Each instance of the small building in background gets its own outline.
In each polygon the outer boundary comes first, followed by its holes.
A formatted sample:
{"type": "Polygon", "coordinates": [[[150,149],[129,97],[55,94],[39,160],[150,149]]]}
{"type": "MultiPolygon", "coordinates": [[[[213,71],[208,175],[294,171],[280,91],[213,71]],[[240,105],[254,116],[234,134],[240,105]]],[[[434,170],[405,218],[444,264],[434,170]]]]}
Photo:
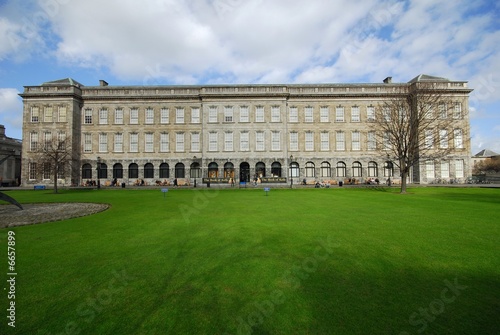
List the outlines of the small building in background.
{"type": "Polygon", "coordinates": [[[4,125],[0,125],[0,185],[4,187],[9,186],[20,186],[21,168],[21,163],[22,141],[17,139],[11,138],[6,136],[4,125]]]}

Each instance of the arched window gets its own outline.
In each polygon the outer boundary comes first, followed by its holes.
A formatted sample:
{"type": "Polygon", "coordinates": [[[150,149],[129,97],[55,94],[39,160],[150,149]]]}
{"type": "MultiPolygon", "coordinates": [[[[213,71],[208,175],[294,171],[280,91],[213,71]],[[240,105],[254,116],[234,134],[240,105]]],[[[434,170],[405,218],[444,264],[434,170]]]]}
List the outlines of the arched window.
{"type": "Polygon", "coordinates": [[[256,170],[257,177],[265,177],[265,163],[261,162],[258,162],[255,167],[255,172],[256,170]]]}
{"type": "Polygon", "coordinates": [[[98,171],[98,178],[106,179],[107,177],[108,172],[107,169],[107,164],[101,162],[98,171]]]}
{"type": "Polygon", "coordinates": [[[278,162],[273,162],[271,166],[271,173],[273,177],[281,177],[281,170],[282,172],[281,164],[278,162]]]}
{"type": "Polygon", "coordinates": [[[128,172],[128,178],[138,178],[138,165],[136,163],[132,163],[129,165],[128,172]]]}
{"type": "Polygon", "coordinates": [[[190,169],[190,177],[193,178],[201,178],[201,171],[200,164],[196,162],[195,162],[191,164],[190,169]]]}
{"type": "Polygon", "coordinates": [[[210,162],[208,166],[208,177],[211,178],[217,178],[218,176],[218,164],[214,162],[210,162]]]}
{"type": "Polygon", "coordinates": [[[331,177],[331,166],[329,162],[324,161],[324,162],[321,163],[321,177],[331,177]]]}
{"type": "Polygon", "coordinates": [[[346,164],[343,162],[341,161],[337,163],[336,167],[336,171],[337,177],[345,177],[346,175],[346,164]]]}
{"type": "Polygon", "coordinates": [[[123,168],[122,164],[118,163],[117,163],[113,165],[113,178],[123,178],[123,168]]]}
{"type": "Polygon", "coordinates": [[[360,162],[356,161],[357,162],[354,162],[352,166],[353,172],[353,177],[362,177],[362,164],[360,162]]]}
{"type": "Polygon", "coordinates": [[[299,165],[297,162],[292,162],[290,165],[290,177],[295,178],[299,177],[300,174],[299,165]]]}
{"type": "Polygon", "coordinates": [[[159,169],[159,178],[169,178],[169,165],[166,163],[161,163],[159,169]]]}
{"type": "Polygon", "coordinates": [[[229,162],[226,162],[224,165],[224,178],[234,178],[234,167],[233,163],[229,162]]]}
{"type": "Polygon", "coordinates": [[[306,173],[306,177],[315,177],[315,164],[312,162],[310,161],[306,163],[305,167],[306,173]]]}
{"type": "Polygon", "coordinates": [[[250,167],[249,163],[245,162],[244,162],[240,164],[240,182],[250,182],[250,167]]]}
{"type": "Polygon", "coordinates": [[[393,163],[389,161],[386,161],[384,164],[384,176],[387,177],[392,177],[394,172],[393,163]]]}
{"type": "Polygon", "coordinates": [[[177,163],[175,166],[175,178],[185,178],[185,167],[183,163],[177,163]]]}
{"type": "Polygon", "coordinates": [[[152,163],[146,163],[144,166],[144,178],[154,178],[154,167],[152,163]]]}
{"type": "Polygon", "coordinates": [[[368,164],[368,176],[371,177],[377,177],[378,175],[378,166],[376,162],[372,161],[371,160],[368,164]]]}
{"type": "Polygon", "coordinates": [[[84,164],[82,167],[82,179],[92,179],[92,168],[90,164],[84,164]]]}

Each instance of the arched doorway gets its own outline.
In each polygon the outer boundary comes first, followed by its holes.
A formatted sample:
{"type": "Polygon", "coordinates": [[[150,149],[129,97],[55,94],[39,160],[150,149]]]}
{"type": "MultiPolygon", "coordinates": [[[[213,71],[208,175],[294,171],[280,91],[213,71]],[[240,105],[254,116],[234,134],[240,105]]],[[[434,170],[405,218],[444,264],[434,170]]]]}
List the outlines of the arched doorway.
{"type": "Polygon", "coordinates": [[[265,163],[261,162],[258,162],[255,167],[256,176],[259,178],[264,177],[265,177],[265,163]]]}
{"type": "Polygon", "coordinates": [[[271,171],[272,177],[281,177],[282,172],[282,168],[280,163],[278,162],[273,162],[271,166],[271,171]]]}
{"type": "Polygon", "coordinates": [[[224,164],[224,178],[234,178],[234,167],[233,163],[229,162],[228,162],[224,164]]]}
{"type": "Polygon", "coordinates": [[[208,166],[208,177],[211,178],[217,178],[218,176],[218,164],[214,162],[210,162],[208,166]]]}
{"type": "Polygon", "coordinates": [[[177,163],[175,166],[175,178],[185,178],[185,167],[183,163],[177,163]]]}
{"type": "Polygon", "coordinates": [[[250,182],[250,167],[249,163],[245,162],[242,162],[240,165],[240,182],[250,182]]]}

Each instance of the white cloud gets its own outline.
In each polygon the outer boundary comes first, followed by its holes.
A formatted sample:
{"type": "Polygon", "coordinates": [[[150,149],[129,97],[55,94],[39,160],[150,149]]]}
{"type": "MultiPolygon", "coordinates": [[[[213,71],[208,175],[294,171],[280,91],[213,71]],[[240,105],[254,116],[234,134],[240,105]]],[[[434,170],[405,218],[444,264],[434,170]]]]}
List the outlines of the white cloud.
{"type": "Polygon", "coordinates": [[[21,138],[22,120],[22,102],[19,96],[18,97],[19,92],[17,89],[11,88],[0,88],[0,124],[3,124],[6,128],[6,132],[8,136],[17,138],[21,138]]]}

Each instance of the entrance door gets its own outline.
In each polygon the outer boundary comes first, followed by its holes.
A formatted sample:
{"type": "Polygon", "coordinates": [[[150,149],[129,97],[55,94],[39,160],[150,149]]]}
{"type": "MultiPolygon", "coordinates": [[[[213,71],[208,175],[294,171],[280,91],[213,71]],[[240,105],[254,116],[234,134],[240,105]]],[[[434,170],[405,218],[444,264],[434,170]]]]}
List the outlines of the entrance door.
{"type": "Polygon", "coordinates": [[[244,162],[240,164],[240,182],[250,182],[250,167],[249,163],[245,162],[244,162]]]}

